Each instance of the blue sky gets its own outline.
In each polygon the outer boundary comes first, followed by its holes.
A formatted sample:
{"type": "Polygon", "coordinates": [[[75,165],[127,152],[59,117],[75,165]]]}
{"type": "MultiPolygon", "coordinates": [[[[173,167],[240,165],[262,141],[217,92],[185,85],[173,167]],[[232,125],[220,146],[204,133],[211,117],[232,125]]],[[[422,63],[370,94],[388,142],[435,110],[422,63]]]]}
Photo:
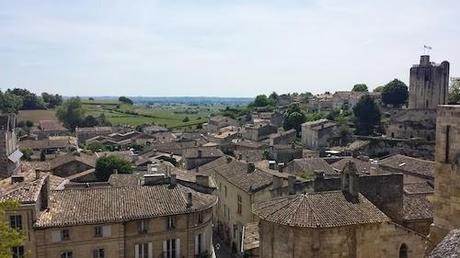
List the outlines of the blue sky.
{"type": "Polygon", "coordinates": [[[456,0],[372,0],[335,1],[295,0],[168,0],[163,1],[147,0],[133,1],[101,0],[56,1],[42,0],[0,0],[0,88],[23,87],[36,92],[48,91],[68,95],[189,96],[253,96],[259,93],[320,92],[350,89],[354,83],[367,83],[370,89],[396,78],[407,82],[410,65],[418,62],[424,44],[432,46],[432,60],[438,62],[448,60],[451,64],[451,76],[460,76],[460,1],[456,0]]]}

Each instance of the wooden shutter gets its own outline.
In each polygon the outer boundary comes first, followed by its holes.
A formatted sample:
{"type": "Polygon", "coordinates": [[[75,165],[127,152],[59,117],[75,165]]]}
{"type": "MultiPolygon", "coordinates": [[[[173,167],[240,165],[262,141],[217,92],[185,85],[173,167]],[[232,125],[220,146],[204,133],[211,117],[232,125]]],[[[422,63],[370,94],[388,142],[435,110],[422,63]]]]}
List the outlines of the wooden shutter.
{"type": "Polygon", "coordinates": [[[59,231],[52,231],[52,242],[57,242],[61,241],[61,232],[59,231]]]}
{"type": "Polygon", "coordinates": [[[148,242],[148,258],[153,258],[153,246],[152,242],[148,242]]]}
{"type": "Polygon", "coordinates": [[[135,258],[140,258],[139,255],[139,244],[136,244],[135,247],[135,258]]]}
{"type": "Polygon", "coordinates": [[[176,257],[174,258],[180,258],[180,240],[178,237],[176,240],[176,257]]]}
{"type": "Polygon", "coordinates": [[[102,229],[102,236],[105,237],[110,237],[111,235],[111,226],[109,225],[105,225],[107,226],[103,226],[102,229]]]}
{"type": "Polygon", "coordinates": [[[166,258],[169,258],[167,252],[167,240],[164,240],[163,243],[163,250],[164,256],[162,257],[166,258]]]}

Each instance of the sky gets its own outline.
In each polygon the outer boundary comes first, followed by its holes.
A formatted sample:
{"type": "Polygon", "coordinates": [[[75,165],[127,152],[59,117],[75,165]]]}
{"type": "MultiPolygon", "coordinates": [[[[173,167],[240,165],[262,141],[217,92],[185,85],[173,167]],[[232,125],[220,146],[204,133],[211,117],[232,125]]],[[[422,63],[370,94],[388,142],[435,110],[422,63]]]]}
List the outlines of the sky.
{"type": "Polygon", "coordinates": [[[14,87],[27,88],[36,93],[45,91],[70,96],[201,96],[250,97],[260,94],[298,92],[322,93],[326,91],[349,90],[355,83],[366,83],[371,89],[397,78],[408,83],[410,66],[419,62],[419,56],[424,53],[424,45],[432,46],[431,59],[437,63],[447,59],[451,65],[451,76],[460,76],[460,0],[355,0],[351,1],[335,0],[129,0],[54,0],[0,0],[0,89],[14,87]]]}

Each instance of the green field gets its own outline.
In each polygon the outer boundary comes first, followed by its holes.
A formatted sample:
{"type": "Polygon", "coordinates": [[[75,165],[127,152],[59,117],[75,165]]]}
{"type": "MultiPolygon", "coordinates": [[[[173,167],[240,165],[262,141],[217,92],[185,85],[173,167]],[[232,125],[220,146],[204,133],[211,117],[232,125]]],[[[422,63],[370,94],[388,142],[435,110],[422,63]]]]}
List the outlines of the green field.
{"type": "Polygon", "coordinates": [[[208,116],[214,112],[218,112],[221,107],[213,106],[212,107],[202,106],[173,105],[151,106],[153,107],[122,104],[118,102],[110,101],[84,101],[83,106],[87,115],[99,116],[100,114],[104,113],[106,117],[112,124],[129,125],[133,125],[134,126],[146,123],[152,123],[170,128],[185,127],[195,126],[207,121],[208,116]],[[185,117],[189,117],[189,122],[184,122],[185,117]]]}
{"type": "MultiPolygon", "coordinates": [[[[117,101],[96,101],[82,100],[85,115],[91,115],[96,117],[103,113],[110,122],[114,125],[130,125],[135,126],[146,123],[152,123],[170,128],[189,127],[193,127],[199,124],[206,122],[210,114],[219,112],[222,106],[196,106],[180,105],[142,106],[123,104],[117,101]],[[186,117],[190,118],[188,122],[183,122],[186,117]]],[[[39,120],[57,120],[54,110],[28,110],[19,112],[18,119],[20,121],[30,120],[37,124],[39,120]]]]}

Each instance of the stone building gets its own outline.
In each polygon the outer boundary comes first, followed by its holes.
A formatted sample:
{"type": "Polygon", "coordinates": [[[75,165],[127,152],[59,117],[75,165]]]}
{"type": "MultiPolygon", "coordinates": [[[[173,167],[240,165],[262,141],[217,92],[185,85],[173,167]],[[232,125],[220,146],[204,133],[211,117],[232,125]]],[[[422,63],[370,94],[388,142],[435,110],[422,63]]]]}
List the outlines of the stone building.
{"type": "Polygon", "coordinates": [[[390,120],[386,127],[386,134],[394,138],[401,138],[405,139],[412,138],[420,138],[429,141],[434,141],[436,121],[436,110],[437,106],[447,104],[448,96],[449,72],[449,63],[444,60],[440,65],[430,62],[430,58],[427,54],[420,57],[420,64],[414,65],[410,70],[409,99],[408,109],[397,110],[392,112],[390,120]]]}
{"type": "Polygon", "coordinates": [[[38,127],[32,129],[31,133],[37,136],[38,139],[45,139],[51,136],[58,136],[65,135],[69,133],[69,130],[65,128],[56,120],[40,120],[38,123],[38,127]]]}
{"type": "Polygon", "coordinates": [[[447,104],[448,96],[449,74],[449,62],[444,61],[440,64],[436,64],[430,61],[430,55],[422,55],[420,59],[420,63],[411,67],[410,72],[409,102],[409,109],[436,109],[440,105],[447,104]]]}
{"type": "Polygon", "coordinates": [[[297,133],[295,129],[290,129],[290,130],[271,135],[270,138],[270,145],[286,144],[290,144],[294,142],[296,139],[297,133]]]}
{"type": "Polygon", "coordinates": [[[206,173],[213,177],[218,187],[217,195],[219,200],[216,211],[217,229],[218,233],[224,240],[227,245],[231,246],[234,251],[238,253],[242,252],[243,233],[247,224],[256,221],[255,215],[251,212],[252,206],[255,202],[268,200],[271,198],[270,187],[272,184],[272,176],[269,174],[255,167],[254,163],[247,163],[228,158],[224,164],[219,162],[220,166],[216,166],[205,171],[201,169],[201,173],[206,173]]]}
{"type": "Polygon", "coordinates": [[[313,150],[317,150],[329,146],[329,140],[334,136],[337,125],[336,123],[327,119],[322,119],[314,121],[308,122],[302,124],[302,135],[301,140],[303,145],[304,145],[308,148],[313,150]]]}
{"type": "Polygon", "coordinates": [[[257,124],[253,124],[245,125],[243,130],[242,133],[243,138],[248,140],[255,141],[259,141],[264,140],[269,138],[271,134],[276,134],[278,130],[278,128],[274,126],[269,123],[255,123],[257,124]]]}
{"type": "Polygon", "coordinates": [[[359,186],[358,177],[352,164],[342,172],[341,190],[291,195],[272,199],[272,200],[255,204],[253,211],[259,218],[259,256],[265,258],[286,257],[290,258],[305,257],[417,257],[423,257],[425,237],[395,223],[365,197],[359,193],[359,186]]]}
{"type": "Polygon", "coordinates": [[[5,215],[12,227],[24,230],[27,236],[23,246],[14,247],[12,251],[19,253],[29,253],[32,258],[68,257],[151,258],[155,257],[172,258],[183,258],[207,257],[213,254],[212,239],[212,210],[217,201],[215,196],[197,191],[181,184],[172,176],[159,178],[160,176],[151,177],[141,185],[111,187],[110,185],[100,186],[89,186],[50,191],[57,184],[50,174],[42,174],[36,178],[26,182],[15,184],[5,193],[0,194],[0,200],[11,199],[19,200],[21,205],[20,209],[8,211],[5,215]]]}
{"type": "Polygon", "coordinates": [[[224,127],[231,126],[239,126],[238,121],[235,120],[231,118],[222,116],[214,116],[209,118],[208,123],[204,125],[207,129],[208,132],[216,132],[220,129],[224,127]]]}
{"type": "Polygon", "coordinates": [[[184,150],[182,158],[183,162],[183,167],[187,170],[189,170],[200,166],[215,160],[223,156],[224,155],[221,150],[214,148],[209,147],[205,148],[193,148],[184,150]]]}
{"type": "Polygon", "coordinates": [[[78,127],[75,129],[77,140],[79,144],[87,142],[85,141],[87,140],[97,136],[106,136],[113,133],[114,131],[114,127],[110,127],[106,126],[108,127],[78,127]]]}
{"type": "Polygon", "coordinates": [[[433,223],[431,228],[429,237],[432,243],[429,247],[429,251],[436,245],[452,230],[460,227],[460,190],[458,186],[460,181],[460,106],[449,106],[445,105],[438,108],[436,136],[435,173],[435,190],[433,198],[431,200],[433,204],[433,223]]]}
{"type": "Polygon", "coordinates": [[[19,168],[19,163],[22,153],[18,149],[17,142],[17,138],[14,130],[16,123],[16,114],[0,114],[0,179],[8,177],[15,173],[19,168]]]}

